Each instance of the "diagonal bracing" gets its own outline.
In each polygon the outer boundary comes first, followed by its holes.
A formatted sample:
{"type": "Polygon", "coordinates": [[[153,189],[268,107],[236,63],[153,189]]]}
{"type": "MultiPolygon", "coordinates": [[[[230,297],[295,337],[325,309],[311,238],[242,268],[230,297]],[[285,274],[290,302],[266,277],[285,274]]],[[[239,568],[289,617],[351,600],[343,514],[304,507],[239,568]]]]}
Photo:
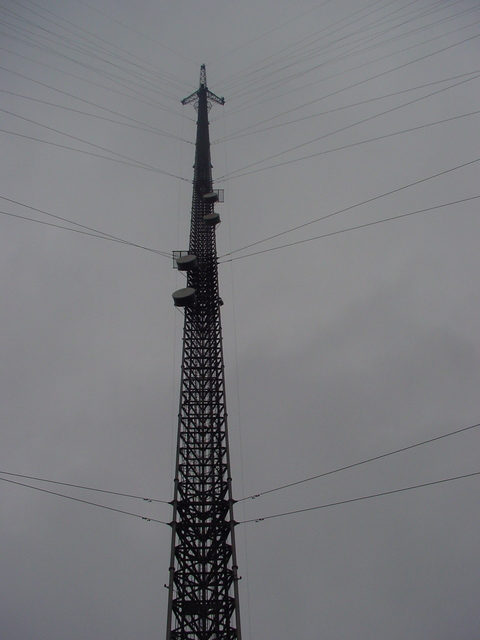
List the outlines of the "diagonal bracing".
{"type": "Polygon", "coordinates": [[[194,103],[198,114],[189,251],[187,256],[177,260],[178,268],[187,272],[187,287],[174,294],[174,303],[185,308],[182,368],[172,526],[172,538],[167,625],[167,640],[241,640],[232,492],[228,440],[223,355],[215,230],[220,218],[213,208],[218,196],[213,191],[211,166],[208,113],[213,101],[223,105],[224,101],[207,89],[204,64],[201,68],[199,89],[185,100],[182,104],[194,103]]]}

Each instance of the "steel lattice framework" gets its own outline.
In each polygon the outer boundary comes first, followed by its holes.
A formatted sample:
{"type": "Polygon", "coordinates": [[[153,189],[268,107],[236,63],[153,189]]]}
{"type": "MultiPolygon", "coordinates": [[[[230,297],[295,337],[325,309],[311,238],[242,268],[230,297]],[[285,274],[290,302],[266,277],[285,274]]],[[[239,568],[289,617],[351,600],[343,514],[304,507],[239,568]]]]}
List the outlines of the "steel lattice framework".
{"type": "Polygon", "coordinates": [[[192,295],[187,302],[174,302],[185,309],[181,389],[178,428],[176,470],[174,491],[167,627],[167,640],[241,640],[232,493],[226,411],[223,355],[215,230],[215,226],[219,219],[214,210],[216,195],[213,191],[210,150],[208,113],[213,101],[223,105],[225,100],[208,91],[204,64],[201,68],[199,89],[181,103],[194,103],[198,114],[189,251],[188,259],[197,258],[187,269],[187,288],[181,291],[192,295]]]}

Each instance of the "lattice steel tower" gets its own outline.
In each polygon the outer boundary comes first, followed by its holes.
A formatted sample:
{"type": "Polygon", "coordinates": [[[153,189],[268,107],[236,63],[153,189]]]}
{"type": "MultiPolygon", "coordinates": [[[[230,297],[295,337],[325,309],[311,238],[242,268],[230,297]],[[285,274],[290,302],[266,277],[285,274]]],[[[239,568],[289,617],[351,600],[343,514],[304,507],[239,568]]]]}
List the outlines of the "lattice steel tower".
{"type": "Polygon", "coordinates": [[[182,369],[173,508],[172,533],[167,624],[167,640],[241,640],[232,492],[228,439],[220,308],[222,302],[219,296],[215,229],[220,219],[214,208],[219,193],[213,191],[210,150],[208,113],[213,103],[224,104],[224,100],[207,89],[205,66],[201,66],[199,89],[183,101],[183,105],[193,103],[198,113],[189,250],[187,255],[177,256],[177,268],[187,274],[187,287],[173,294],[175,306],[184,307],[185,316],[184,325],[182,369]]]}

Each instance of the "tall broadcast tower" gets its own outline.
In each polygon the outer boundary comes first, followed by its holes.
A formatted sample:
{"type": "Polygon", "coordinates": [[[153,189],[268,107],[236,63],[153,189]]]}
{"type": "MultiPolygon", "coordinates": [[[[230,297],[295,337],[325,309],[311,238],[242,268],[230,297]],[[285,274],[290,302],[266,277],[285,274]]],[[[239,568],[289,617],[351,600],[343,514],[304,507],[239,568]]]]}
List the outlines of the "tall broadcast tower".
{"type": "Polygon", "coordinates": [[[205,64],[201,66],[199,89],[181,102],[185,105],[193,102],[198,114],[189,248],[187,254],[176,256],[177,269],[186,272],[188,286],[173,293],[174,305],[184,308],[183,352],[174,490],[167,624],[167,640],[241,640],[233,507],[225,395],[224,368],[221,326],[215,229],[220,219],[214,208],[220,194],[213,190],[210,151],[208,113],[213,103],[224,104],[224,100],[209,91],[206,82],[205,64]]]}

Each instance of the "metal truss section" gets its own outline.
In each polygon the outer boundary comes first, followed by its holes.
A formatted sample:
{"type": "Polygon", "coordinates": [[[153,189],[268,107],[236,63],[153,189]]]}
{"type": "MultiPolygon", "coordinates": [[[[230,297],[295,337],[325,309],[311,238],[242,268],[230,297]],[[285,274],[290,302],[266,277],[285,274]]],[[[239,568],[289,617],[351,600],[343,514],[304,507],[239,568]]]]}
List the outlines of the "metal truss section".
{"type": "Polygon", "coordinates": [[[183,102],[196,102],[198,114],[189,253],[197,257],[198,267],[187,272],[187,286],[195,291],[195,300],[185,307],[181,387],[178,426],[175,489],[173,504],[172,537],[167,625],[167,640],[241,640],[238,595],[238,580],[235,545],[233,507],[229,454],[222,340],[215,231],[214,201],[212,187],[208,115],[209,101],[224,102],[207,90],[205,68],[202,65],[199,90],[183,102]]]}

